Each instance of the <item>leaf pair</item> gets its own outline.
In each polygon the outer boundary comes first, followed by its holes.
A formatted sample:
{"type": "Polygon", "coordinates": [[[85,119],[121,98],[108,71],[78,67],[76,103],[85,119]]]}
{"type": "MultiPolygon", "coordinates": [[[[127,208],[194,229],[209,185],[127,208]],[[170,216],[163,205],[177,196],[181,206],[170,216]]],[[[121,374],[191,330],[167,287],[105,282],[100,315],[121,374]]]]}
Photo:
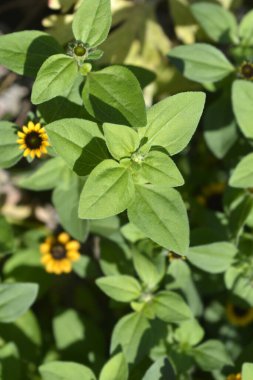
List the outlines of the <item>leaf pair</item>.
{"type": "Polygon", "coordinates": [[[148,112],[148,123],[146,127],[134,130],[122,125],[103,124],[104,136],[95,123],[76,119],[67,119],[47,125],[47,130],[53,146],[67,163],[71,169],[82,175],[90,174],[81,195],[79,207],[79,217],[86,219],[100,219],[115,215],[127,209],[130,220],[136,225],[149,237],[161,245],[182,254],[187,252],[189,241],[189,227],[184,204],[179,194],[170,187],[182,185],[183,181],[182,177],[172,160],[168,157],[168,153],[173,154],[178,153],[187,145],[195,130],[203,109],[204,101],[204,93],[195,93],[180,94],[169,98],[152,107],[148,112]],[[105,159],[107,148],[116,160],[105,159]],[[156,146],[165,149],[165,153],[149,149],[156,146]],[[137,162],[141,157],[141,163],[137,162]]]}

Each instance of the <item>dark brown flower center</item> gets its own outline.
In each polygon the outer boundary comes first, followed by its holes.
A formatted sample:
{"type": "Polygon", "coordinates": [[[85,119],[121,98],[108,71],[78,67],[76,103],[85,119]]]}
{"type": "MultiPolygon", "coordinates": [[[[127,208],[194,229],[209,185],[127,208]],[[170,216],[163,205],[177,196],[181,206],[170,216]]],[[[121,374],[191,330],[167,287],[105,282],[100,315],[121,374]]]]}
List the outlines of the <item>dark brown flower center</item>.
{"type": "Polygon", "coordinates": [[[245,63],[244,65],[243,63],[241,70],[242,74],[245,78],[249,79],[253,77],[253,65],[249,63],[245,63]]]}
{"type": "Polygon", "coordinates": [[[248,314],[248,310],[240,307],[238,306],[234,306],[234,311],[235,315],[239,317],[243,317],[247,315],[248,314]]]}
{"type": "Polygon", "coordinates": [[[53,246],[51,250],[51,254],[55,260],[60,260],[66,257],[66,250],[64,246],[60,244],[57,244],[53,246]]]}
{"type": "Polygon", "coordinates": [[[28,148],[33,149],[37,149],[41,147],[42,139],[38,133],[36,132],[32,132],[28,134],[27,134],[25,138],[25,142],[28,148]]]}

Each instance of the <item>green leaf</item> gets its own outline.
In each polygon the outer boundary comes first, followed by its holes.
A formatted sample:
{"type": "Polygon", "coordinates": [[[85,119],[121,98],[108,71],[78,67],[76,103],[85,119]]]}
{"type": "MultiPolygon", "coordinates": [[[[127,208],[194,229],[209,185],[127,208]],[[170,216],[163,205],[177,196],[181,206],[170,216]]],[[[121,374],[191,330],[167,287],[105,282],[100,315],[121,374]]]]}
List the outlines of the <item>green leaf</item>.
{"type": "Polygon", "coordinates": [[[0,239],[0,256],[11,252],[13,250],[14,246],[14,235],[12,227],[5,219],[4,217],[0,215],[0,232],[1,230],[0,239]]]}
{"type": "Polygon", "coordinates": [[[165,274],[165,258],[163,255],[159,255],[155,256],[146,254],[147,253],[140,252],[136,249],[133,248],[133,261],[134,267],[139,277],[141,278],[145,285],[148,285],[148,288],[151,289],[155,287],[161,280],[165,274]]]}
{"type": "Polygon", "coordinates": [[[96,378],[92,371],[87,367],[83,365],[75,363],[69,362],[64,362],[56,361],[54,362],[50,362],[43,365],[39,367],[39,371],[41,375],[43,380],[73,380],[73,375],[76,380],[96,380],[96,378]]]}
{"type": "Polygon", "coordinates": [[[61,157],[56,157],[46,161],[40,166],[31,174],[22,178],[19,182],[19,186],[20,186],[26,189],[37,191],[49,190],[52,189],[58,185],[60,180],[61,180],[64,169],[66,169],[66,165],[64,161],[63,161],[61,157]]]}
{"type": "Polygon", "coordinates": [[[167,272],[170,277],[171,275],[174,280],[172,287],[178,289],[182,290],[183,294],[184,294],[191,309],[195,316],[202,315],[203,311],[203,307],[198,290],[193,279],[191,268],[189,266],[184,260],[173,260],[170,264],[167,272]]]}
{"type": "Polygon", "coordinates": [[[146,111],[142,91],[138,81],[134,75],[126,67],[114,65],[95,72],[90,72],[87,77],[83,90],[83,96],[84,106],[91,115],[100,121],[137,127],[142,127],[146,125],[146,111]]]}
{"type": "Polygon", "coordinates": [[[176,379],[175,374],[170,363],[166,357],[156,360],[150,367],[147,371],[142,379],[143,380],[174,380],[176,379]]]}
{"type": "Polygon", "coordinates": [[[56,345],[59,350],[63,350],[74,345],[76,343],[85,339],[85,335],[84,326],[76,311],[71,309],[69,309],[56,316],[53,320],[53,331],[56,345]]]}
{"type": "Polygon", "coordinates": [[[197,43],[191,45],[183,46],[179,46],[172,49],[169,53],[169,57],[171,61],[183,74],[187,78],[201,83],[210,82],[214,82],[219,81],[227,76],[235,70],[232,64],[230,63],[222,52],[216,48],[210,45],[202,43],[197,43]]]}
{"type": "Polygon", "coordinates": [[[131,223],[128,223],[121,227],[121,232],[124,237],[131,242],[134,243],[140,240],[146,239],[146,235],[142,233],[138,227],[131,223]]]}
{"type": "Polygon", "coordinates": [[[252,46],[253,44],[253,10],[252,10],[245,14],[241,21],[239,27],[239,34],[240,40],[241,38],[240,44],[244,46],[252,46]]]}
{"type": "Polygon", "coordinates": [[[197,363],[203,371],[207,371],[220,370],[227,365],[233,365],[231,359],[226,351],[225,346],[220,341],[214,340],[209,340],[204,343],[193,349],[192,353],[197,363]]]}
{"type": "Polygon", "coordinates": [[[15,344],[11,342],[9,343],[8,343],[3,346],[1,344],[0,353],[0,376],[1,380],[9,379],[14,380],[20,380],[21,376],[21,362],[19,358],[19,353],[17,348],[15,344]]]}
{"type": "Polygon", "coordinates": [[[237,296],[244,300],[252,307],[253,307],[253,289],[251,285],[251,283],[252,279],[246,273],[245,274],[243,269],[231,266],[227,271],[225,274],[225,280],[226,288],[231,292],[237,296]]]}
{"type": "Polygon", "coordinates": [[[115,215],[125,210],[133,199],[134,197],[134,186],[131,175],[127,167],[125,167],[112,160],[105,160],[97,166],[90,174],[81,194],[79,206],[79,217],[86,219],[101,219],[115,215]]]}
{"type": "Polygon", "coordinates": [[[34,302],[37,296],[38,292],[38,285],[30,283],[18,283],[14,284],[0,284],[0,323],[6,323],[15,321],[15,320],[26,312],[34,302]]]}
{"type": "Polygon", "coordinates": [[[212,4],[205,2],[194,4],[190,7],[194,16],[202,28],[211,39],[216,42],[225,43],[239,43],[237,23],[235,16],[230,12],[221,6],[220,5],[212,4]]]}
{"type": "Polygon", "coordinates": [[[126,360],[123,354],[119,353],[110,359],[105,365],[102,369],[101,373],[100,374],[99,380],[128,380],[128,368],[126,360]]]}
{"type": "Polygon", "coordinates": [[[84,176],[90,173],[94,167],[104,159],[108,157],[107,149],[104,140],[104,138],[97,124],[93,122],[75,118],[68,119],[59,120],[47,125],[46,129],[53,147],[56,151],[66,162],[70,169],[74,170],[79,176],[84,176]]]}
{"type": "Polygon", "coordinates": [[[227,270],[232,263],[235,256],[237,252],[237,248],[233,244],[226,242],[215,242],[213,243],[199,246],[191,247],[189,251],[188,258],[191,263],[197,267],[209,273],[222,273],[227,270]]]}
{"type": "Polygon", "coordinates": [[[138,362],[142,358],[146,355],[149,350],[150,344],[149,339],[150,324],[148,320],[140,313],[135,312],[127,315],[120,319],[116,325],[113,331],[111,343],[111,353],[115,352],[117,349],[121,349],[125,356],[128,363],[138,362]]]}
{"type": "Polygon", "coordinates": [[[25,75],[34,77],[45,60],[53,54],[62,53],[63,50],[56,40],[48,34],[38,31],[23,31],[0,36],[0,52],[1,50],[0,64],[5,66],[9,69],[21,75],[25,75]]]}
{"type": "Polygon", "coordinates": [[[230,93],[225,92],[221,97],[219,97],[206,109],[203,120],[204,124],[204,137],[207,144],[209,148],[218,159],[224,158],[231,148],[236,142],[238,139],[238,135],[237,126],[232,109],[230,93]]]}
{"type": "Polygon", "coordinates": [[[53,203],[60,220],[61,225],[63,226],[65,230],[69,232],[71,236],[80,241],[83,242],[86,240],[89,230],[89,223],[85,220],[79,219],[78,214],[78,204],[80,196],[81,191],[83,186],[83,181],[80,180],[78,176],[73,173],[69,172],[68,177],[61,181],[54,191],[52,199],[53,203]]]}
{"type": "Polygon", "coordinates": [[[174,292],[165,290],[167,291],[162,291],[156,294],[152,301],[155,314],[160,319],[168,323],[179,323],[193,317],[192,316],[192,313],[188,306],[185,302],[181,296],[174,292]]]}
{"type": "Polygon", "coordinates": [[[147,127],[139,130],[140,136],[143,140],[148,139],[147,144],[148,147],[157,145],[165,148],[169,153],[171,155],[178,153],[186,147],[193,135],[199,122],[203,110],[205,99],[205,94],[201,92],[185,92],[167,98],[156,104],[148,110],[147,117],[148,118],[147,127]]]}
{"type": "Polygon", "coordinates": [[[113,157],[118,160],[125,157],[130,157],[132,153],[136,151],[139,146],[140,142],[137,132],[129,127],[114,124],[104,123],[103,127],[105,138],[108,149],[113,157]]]}
{"type": "Polygon", "coordinates": [[[245,380],[251,380],[252,378],[253,368],[253,364],[251,363],[244,363],[242,369],[242,379],[245,380]]]}
{"type": "Polygon", "coordinates": [[[237,80],[233,83],[232,90],[232,100],[234,112],[239,126],[246,137],[253,138],[253,127],[252,123],[253,115],[253,110],[252,106],[253,98],[253,83],[243,80],[237,80]]]}
{"type": "Polygon", "coordinates": [[[185,206],[179,193],[173,189],[168,188],[167,186],[155,185],[135,185],[135,191],[136,195],[134,200],[128,209],[128,214],[130,222],[134,224],[151,239],[163,247],[182,255],[186,255],[189,247],[189,225],[185,206]]]}
{"type": "Polygon", "coordinates": [[[230,186],[238,188],[252,188],[253,186],[253,153],[250,153],[242,159],[236,167],[231,176],[229,183],[230,186]]]}
{"type": "Polygon", "coordinates": [[[19,146],[17,142],[18,137],[17,134],[17,126],[14,124],[10,122],[6,121],[1,121],[0,124],[0,168],[8,168],[15,165],[21,158],[23,153],[19,150],[19,146]]]}
{"type": "Polygon", "coordinates": [[[137,169],[135,174],[137,178],[137,182],[141,182],[154,184],[158,183],[162,185],[166,185],[170,187],[175,187],[180,186],[184,184],[184,180],[182,176],[177,167],[171,158],[166,154],[162,152],[156,151],[150,151],[147,156],[140,165],[137,165],[137,169]]]}
{"type": "Polygon", "coordinates": [[[90,46],[95,47],[102,43],[106,39],[110,29],[111,23],[111,11],[110,0],[85,0],[81,5],[75,15],[72,26],[74,35],[76,40],[80,40],[84,42],[89,44],[90,46]]]}
{"type": "Polygon", "coordinates": [[[142,289],[138,281],[134,278],[130,276],[124,275],[115,275],[99,278],[96,283],[101,290],[110,297],[115,300],[121,302],[130,302],[138,298],[141,294],[142,289]]]}
{"type": "Polygon", "coordinates": [[[31,98],[33,104],[39,104],[45,102],[58,96],[66,96],[69,94],[69,90],[73,85],[75,81],[78,74],[78,68],[77,64],[73,58],[63,54],[55,54],[50,57],[44,62],[39,71],[33,86],[31,98]]]}
{"type": "Polygon", "coordinates": [[[187,345],[194,346],[200,342],[203,338],[205,333],[203,328],[200,325],[196,319],[192,319],[181,323],[179,327],[176,330],[174,336],[177,341],[183,346],[187,345]]]}

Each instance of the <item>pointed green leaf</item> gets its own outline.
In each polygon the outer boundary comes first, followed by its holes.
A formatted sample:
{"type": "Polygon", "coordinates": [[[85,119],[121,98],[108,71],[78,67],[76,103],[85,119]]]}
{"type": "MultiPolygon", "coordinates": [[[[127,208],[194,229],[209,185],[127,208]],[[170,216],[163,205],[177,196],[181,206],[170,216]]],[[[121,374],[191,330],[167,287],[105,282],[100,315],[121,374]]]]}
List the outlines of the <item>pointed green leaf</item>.
{"type": "Polygon", "coordinates": [[[75,15],[74,18],[72,27],[75,38],[84,42],[89,44],[90,46],[95,47],[102,43],[106,39],[110,29],[111,23],[111,11],[110,0],[84,0],[75,15]]]}
{"type": "Polygon", "coordinates": [[[105,144],[103,135],[96,123],[90,121],[74,118],[66,119],[59,120],[47,125],[46,129],[53,147],[56,151],[66,162],[70,169],[74,170],[79,176],[84,176],[90,173],[96,165],[104,159],[108,157],[107,149],[105,144]]]}
{"type": "Polygon", "coordinates": [[[192,317],[192,313],[188,306],[185,302],[181,296],[174,292],[165,290],[167,291],[162,291],[156,294],[152,301],[155,314],[160,319],[168,323],[178,323],[186,320],[192,317]]]}
{"type": "Polygon", "coordinates": [[[97,166],[90,174],[81,194],[79,206],[79,217],[86,219],[100,219],[115,215],[125,210],[134,198],[134,185],[129,170],[125,167],[112,160],[105,160],[97,166]]]}
{"type": "Polygon", "coordinates": [[[21,75],[25,75],[34,77],[45,60],[54,54],[61,53],[64,51],[54,38],[48,34],[40,31],[22,31],[0,36],[0,52],[1,50],[0,64],[5,66],[9,69],[21,75]]]}
{"type": "Polygon", "coordinates": [[[141,88],[138,81],[132,72],[125,67],[114,65],[95,72],[90,72],[87,77],[83,90],[83,99],[85,107],[90,114],[97,119],[103,122],[107,122],[137,127],[141,127],[146,125],[146,114],[145,105],[141,88]]]}
{"type": "Polygon", "coordinates": [[[253,118],[253,109],[252,105],[253,99],[253,83],[243,80],[237,80],[233,83],[232,92],[232,99],[234,112],[239,126],[246,137],[253,138],[253,126],[252,122],[253,118]]]}
{"type": "Polygon", "coordinates": [[[111,346],[111,353],[115,352],[119,347],[123,352],[126,358],[127,362],[131,363],[136,362],[146,355],[150,347],[149,345],[148,332],[150,329],[150,324],[148,320],[140,313],[135,312],[124,316],[124,317],[119,320],[115,327],[112,335],[111,346]]]}
{"type": "Polygon", "coordinates": [[[223,368],[227,365],[233,365],[233,363],[227,352],[223,343],[217,340],[209,340],[204,343],[196,347],[193,351],[193,355],[198,365],[205,371],[221,370],[223,368]]]}
{"type": "Polygon", "coordinates": [[[53,203],[60,220],[61,224],[67,232],[69,232],[71,236],[80,241],[83,242],[86,240],[89,229],[89,225],[87,220],[83,220],[78,217],[78,204],[83,183],[78,176],[74,173],[70,172],[67,178],[61,179],[54,191],[52,199],[53,203]]]}
{"type": "Polygon", "coordinates": [[[0,124],[0,168],[8,168],[15,165],[21,158],[22,156],[22,152],[19,148],[20,145],[18,145],[17,140],[18,139],[17,132],[17,126],[14,124],[10,122],[6,121],[1,121],[0,124]]]}
{"type": "Polygon", "coordinates": [[[33,86],[31,99],[33,104],[39,104],[47,101],[58,96],[67,96],[69,90],[73,85],[75,81],[78,74],[78,68],[77,64],[73,58],[63,54],[57,54],[50,57],[44,62],[39,71],[33,86]]]}
{"type": "Polygon", "coordinates": [[[223,43],[239,43],[238,34],[237,22],[235,17],[232,13],[221,6],[220,5],[212,4],[205,2],[200,2],[191,6],[192,13],[200,25],[206,33],[213,41],[223,43]]]}
{"type": "Polygon", "coordinates": [[[166,154],[162,152],[156,151],[150,151],[147,156],[141,164],[137,169],[136,174],[138,181],[150,182],[152,184],[156,184],[158,183],[162,185],[166,185],[170,187],[175,187],[180,186],[184,184],[184,180],[181,174],[172,159],[166,154]]]}
{"type": "Polygon", "coordinates": [[[245,46],[252,46],[253,44],[253,10],[250,11],[244,15],[239,26],[239,34],[241,41],[240,43],[245,46]]]}
{"type": "Polygon", "coordinates": [[[56,362],[49,362],[39,367],[39,371],[41,375],[43,380],[73,380],[74,375],[75,380],[96,380],[96,378],[92,371],[87,367],[78,363],[66,362],[54,361],[56,362]]]}
{"type": "Polygon", "coordinates": [[[145,374],[142,380],[176,380],[175,374],[171,365],[166,357],[157,360],[153,363],[145,374]]]}
{"type": "Polygon", "coordinates": [[[56,157],[46,161],[40,166],[31,174],[22,178],[19,182],[19,186],[20,186],[26,189],[37,191],[49,190],[52,189],[58,185],[62,175],[64,168],[66,171],[66,165],[61,157],[56,157]]]}
{"type": "Polygon", "coordinates": [[[189,261],[198,268],[199,268],[209,273],[221,273],[227,270],[232,263],[235,256],[237,252],[237,248],[233,244],[226,242],[214,242],[214,243],[192,247],[190,248],[188,256],[189,261]]]}
{"type": "Polygon", "coordinates": [[[138,281],[134,278],[130,276],[124,275],[115,275],[99,278],[96,283],[101,290],[110,297],[115,300],[121,302],[130,302],[138,298],[141,294],[141,287],[138,281]]]}
{"type": "Polygon", "coordinates": [[[229,182],[230,186],[238,188],[252,188],[253,186],[253,153],[250,153],[242,159],[236,167],[231,177],[229,182]]]}
{"type": "Polygon", "coordinates": [[[131,154],[135,152],[139,146],[140,141],[137,132],[129,127],[115,124],[104,123],[103,127],[104,133],[107,146],[111,154],[115,159],[119,160],[122,158],[131,156],[131,154]]]}
{"type": "Polygon", "coordinates": [[[187,146],[195,131],[199,122],[203,110],[205,99],[205,94],[201,92],[185,92],[169,97],[156,104],[148,110],[148,120],[147,127],[139,130],[140,136],[142,139],[148,138],[147,145],[148,147],[157,145],[163,147],[168,151],[171,156],[183,150],[187,146]]]}
{"type": "Polygon", "coordinates": [[[100,374],[99,380],[128,380],[128,368],[126,360],[123,354],[119,353],[110,359],[104,366],[100,374]]]}
{"type": "Polygon", "coordinates": [[[214,82],[219,81],[227,76],[235,70],[232,64],[230,63],[222,52],[216,48],[210,45],[202,43],[197,43],[191,45],[183,46],[179,46],[172,49],[169,53],[169,57],[171,61],[183,74],[187,78],[201,83],[210,82],[214,82]]]}
{"type": "Polygon", "coordinates": [[[136,185],[135,189],[136,195],[134,200],[128,209],[128,214],[130,222],[134,224],[150,238],[160,245],[179,254],[186,255],[189,247],[189,225],[185,206],[179,193],[175,190],[163,185],[136,185]]]}
{"type": "Polygon", "coordinates": [[[251,363],[244,363],[242,369],[242,379],[245,380],[250,380],[252,379],[253,369],[253,364],[251,363]]]}
{"type": "Polygon", "coordinates": [[[0,323],[6,323],[15,321],[15,320],[26,312],[34,302],[37,296],[38,292],[38,285],[31,283],[17,283],[13,284],[0,284],[0,323]]]}

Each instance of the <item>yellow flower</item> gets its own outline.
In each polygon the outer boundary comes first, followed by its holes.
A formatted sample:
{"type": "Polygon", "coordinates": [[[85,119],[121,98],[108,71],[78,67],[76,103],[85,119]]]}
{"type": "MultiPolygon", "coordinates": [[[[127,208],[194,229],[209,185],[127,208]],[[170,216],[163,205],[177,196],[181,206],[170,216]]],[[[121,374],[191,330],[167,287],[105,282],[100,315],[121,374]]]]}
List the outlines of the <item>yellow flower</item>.
{"type": "Polygon", "coordinates": [[[47,153],[46,147],[50,145],[48,141],[48,136],[46,132],[44,127],[41,127],[40,123],[34,124],[31,120],[27,126],[23,126],[21,131],[18,132],[18,138],[17,143],[20,144],[20,149],[24,151],[23,154],[25,157],[29,155],[33,158],[36,156],[40,158],[42,153],[47,153]]]}
{"type": "Polygon", "coordinates": [[[51,236],[46,239],[45,242],[40,245],[40,251],[42,255],[41,262],[45,267],[46,271],[49,273],[54,273],[58,275],[64,273],[70,273],[72,270],[72,262],[79,260],[80,256],[79,249],[80,251],[80,243],[75,240],[71,240],[70,235],[62,231],[57,237],[51,236]]]}
{"type": "Polygon", "coordinates": [[[240,326],[241,327],[246,326],[253,322],[253,308],[247,308],[249,309],[239,307],[233,304],[227,304],[226,310],[226,314],[228,319],[230,323],[236,326],[240,326]]]}
{"type": "Polygon", "coordinates": [[[244,61],[239,68],[239,72],[240,76],[248,80],[253,80],[253,63],[246,61],[244,61]]]}
{"type": "Polygon", "coordinates": [[[237,374],[232,374],[228,376],[227,376],[226,380],[242,380],[241,374],[239,373],[237,374]]]}

